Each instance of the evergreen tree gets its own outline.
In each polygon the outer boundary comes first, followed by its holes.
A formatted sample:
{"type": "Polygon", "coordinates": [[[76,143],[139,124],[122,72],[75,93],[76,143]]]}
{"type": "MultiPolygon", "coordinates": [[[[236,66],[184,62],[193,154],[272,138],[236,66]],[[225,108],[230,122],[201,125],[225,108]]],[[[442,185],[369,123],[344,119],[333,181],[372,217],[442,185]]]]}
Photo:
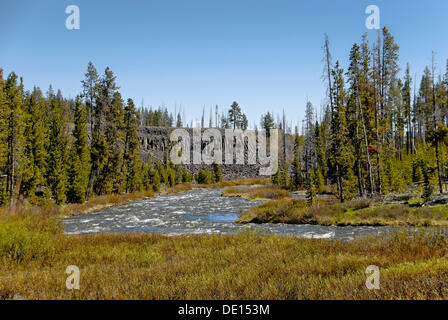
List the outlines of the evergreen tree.
{"type": "Polygon", "coordinates": [[[261,128],[266,131],[266,135],[269,136],[270,132],[270,130],[275,128],[275,125],[273,115],[269,112],[266,113],[266,114],[262,116],[260,124],[261,128]]]}
{"type": "MultiPolygon", "coordinates": [[[[133,100],[132,99],[128,99],[125,109],[124,121],[125,123],[125,150],[123,158],[124,160],[126,170],[125,181],[125,191],[128,192],[139,191],[142,187],[141,183],[142,179],[140,151],[140,142],[138,136],[138,129],[139,121],[133,100]]],[[[166,178],[165,182],[168,186],[168,182],[166,178]]]]}
{"type": "Polygon", "coordinates": [[[301,142],[298,133],[295,134],[294,147],[294,159],[292,165],[292,176],[291,183],[292,189],[297,190],[301,187],[302,183],[301,169],[300,158],[300,148],[301,142]]]}
{"type": "Polygon", "coordinates": [[[196,180],[198,184],[209,184],[211,183],[211,179],[210,170],[208,169],[201,169],[196,176],[196,180]]]}
{"type": "Polygon", "coordinates": [[[104,155],[105,161],[98,178],[98,183],[99,187],[97,189],[99,194],[108,193],[112,192],[116,193],[120,191],[121,178],[121,169],[123,165],[123,153],[125,140],[124,125],[124,114],[123,101],[120,92],[114,92],[112,102],[107,111],[105,119],[106,123],[105,134],[105,146],[104,155]]]}
{"type": "Polygon", "coordinates": [[[21,165],[22,155],[22,148],[24,139],[23,132],[24,123],[23,106],[23,85],[17,83],[17,75],[11,72],[4,84],[3,91],[3,98],[4,102],[1,115],[1,123],[4,124],[3,140],[6,147],[3,151],[6,157],[6,168],[4,171],[7,179],[6,186],[8,194],[10,207],[14,207],[14,197],[17,181],[20,176],[19,167],[21,165]]]}
{"type": "Polygon", "coordinates": [[[161,184],[161,180],[160,175],[157,169],[158,168],[154,168],[152,169],[151,170],[151,182],[153,189],[154,192],[160,192],[161,184]]]}
{"type": "Polygon", "coordinates": [[[285,189],[288,189],[290,185],[288,170],[288,167],[285,159],[282,163],[282,167],[280,179],[280,186],[285,189]]]}
{"type": "Polygon", "coordinates": [[[77,99],[75,104],[74,117],[74,125],[73,136],[74,140],[70,152],[68,178],[68,183],[67,198],[68,202],[76,203],[80,203],[84,202],[86,194],[88,183],[90,168],[90,153],[88,143],[88,137],[86,128],[87,120],[86,106],[82,105],[80,99],[77,99]]]}
{"type": "Polygon", "coordinates": [[[329,161],[334,173],[334,178],[338,187],[339,199],[343,203],[345,200],[344,181],[353,165],[353,158],[349,141],[346,114],[346,92],[344,86],[343,71],[339,66],[339,62],[337,62],[333,71],[332,69],[333,87],[333,93],[332,98],[334,108],[332,112],[331,135],[331,156],[329,157],[329,161]]]}
{"type": "Polygon", "coordinates": [[[241,122],[242,112],[240,107],[236,101],[234,101],[231,106],[228,112],[228,120],[230,125],[233,126],[233,129],[240,128],[241,128],[241,122]]]}
{"type": "Polygon", "coordinates": [[[60,204],[64,203],[66,199],[67,179],[64,155],[65,155],[66,141],[64,135],[64,130],[65,126],[64,119],[63,101],[59,98],[55,96],[50,88],[48,95],[50,111],[50,123],[48,159],[47,182],[51,190],[52,195],[56,203],[60,204]]]}
{"type": "Polygon", "coordinates": [[[7,168],[8,151],[7,144],[8,146],[7,135],[7,130],[4,130],[9,126],[7,121],[8,117],[6,112],[7,110],[4,91],[4,86],[3,71],[0,67],[0,205],[6,204],[8,198],[6,178],[7,168]]]}
{"type": "Polygon", "coordinates": [[[87,71],[85,74],[85,79],[81,81],[83,89],[83,96],[85,99],[86,104],[89,111],[90,129],[93,130],[95,118],[95,103],[98,96],[100,81],[98,73],[92,62],[88,62],[87,71]]]}
{"type": "Polygon", "coordinates": [[[315,170],[311,170],[308,175],[307,181],[306,184],[307,193],[306,194],[307,201],[309,205],[312,205],[314,200],[316,196],[315,176],[314,171],[315,170]]]}
{"type": "Polygon", "coordinates": [[[214,162],[213,167],[213,178],[214,182],[221,182],[222,180],[222,173],[220,164],[215,164],[214,162]]]}
{"type": "Polygon", "coordinates": [[[46,148],[48,143],[47,116],[46,103],[44,98],[40,89],[35,87],[33,91],[26,100],[24,107],[24,118],[25,122],[24,133],[24,150],[22,166],[22,180],[19,193],[28,198],[34,198],[36,194],[45,195],[46,183],[44,177],[46,169],[47,152],[46,148]]]}
{"type": "Polygon", "coordinates": [[[277,170],[275,174],[273,175],[271,179],[273,184],[277,186],[280,186],[281,184],[281,177],[282,175],[281,170],[281,166],[279,165],[277,170]]]}

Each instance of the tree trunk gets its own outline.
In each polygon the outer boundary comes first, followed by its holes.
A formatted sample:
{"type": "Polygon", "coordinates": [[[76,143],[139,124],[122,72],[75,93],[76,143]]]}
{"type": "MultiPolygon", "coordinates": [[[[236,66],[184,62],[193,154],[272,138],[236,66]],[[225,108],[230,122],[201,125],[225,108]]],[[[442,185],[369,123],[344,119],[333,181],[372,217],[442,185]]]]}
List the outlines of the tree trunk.
{"type": "Polygon", "coordinates": [[[358,97],[358,102],[360,110],[361,120],[363,127],[364,140],[365,144],[365,149],[368,166],[368,175],[370,186],[370,195],[373,196],[375,189],[375,184],[372,171],[372,165],[368,147],[369,146],[368,142],[366,129],[364,119],[363,111],[359,96],[358,97]]]}

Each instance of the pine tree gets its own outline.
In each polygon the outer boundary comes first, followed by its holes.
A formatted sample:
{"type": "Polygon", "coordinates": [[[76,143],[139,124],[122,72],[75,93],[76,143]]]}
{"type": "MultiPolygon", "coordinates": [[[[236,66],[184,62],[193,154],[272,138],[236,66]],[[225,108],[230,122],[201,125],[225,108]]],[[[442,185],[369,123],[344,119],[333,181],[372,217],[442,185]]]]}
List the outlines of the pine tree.
{"type": "Polygon", "coordinates": [[[99,76],[97,71],[95,67],[92,62],[88,62],[87,71],[85,74],[85,79],[81,81],[83,88],[83,96],[85,99],[89,112],[90,126],[91,130],[93,130],[95,118],[95,100],[97,99],[99,87],[99,76]]]}
{"type": "Polygon", "coordinates": [[[280,186],[285,189],[288,189],[290,185],[288,170],[288,168],[286,160],[285,159],[282,163],[282,167],[280,179],[280,186]]]}
{"type": "Polygon", "coordinates": [[[171,167],[170,167],[167,172],[168,175],[169,187],[174,187],[176,183],[176,171],[171,167]]]}
{"type": "Polygon", "coordinates": [[[324,178],[320,170],[318,169],[316,169],[314,175],[314,184],[317,191],[318,192],[322,192],[324,189],[325,183],[324,178]]]}
{"type": "Polygon", "coordinates": [[[4,84],[3,93],[4,91],[4,108],[2,108],[2,122],[5,126],[4,137],[6,149],[4,151],[6,154],[6,176],[7,180],[6,187],[9,199],[9,204],[11,208],[14,206],[14,197],[17,181],[20,176],[19,168],[23,159],[22,158],[22,149],[24,141],[23,130],[24,126],[23,101],[23,84],[17,84],[17,75],[11,72],[4,84]]]}
{"type": "Polygon", "coordinates": [[[4,130],[8,127],[7,116],[7,108],[5,99],[4,88],[3,70],[0,67],[0,205],[3,205],[7,203],[8,197],[6,181],[7,181],[6,169],[6,165],[8,157],[8,151],[7,144],[8,146],[7,135],[7,130],[4,130]]]}
{"type": "MultiPolygon", "coordinates": [[[[362,109],[360,94],[361,73],[360,62],[361,59],[359,46],[355,42],[350,53],[350,65],[347,73],[350,85],[348,103],[348,112],[352,117],[348,117],[350,134],[352,137],[352,142],[355,148],[358,188],[358,192],[361,197],[364,196],[364,190],[365,188],[363,178],[362,154],[361,150],[362,146],[362,142],[360,136],[360,124],[361,122],[359,114],[362,109]]],[[[373,193],[371,189],[371,194],[373,193]]]]}
{"type": "Polygon", "coordinates": [[[111,69],[107,67],[97,86],[97,90],[96,99],[94,107],[94,117],[91,142],[91,159],[92,163],[91,170],[89,177],[89,182],[88,193],[93,191],[97,194],[101,194],[103,191],[102,180],[100,176],[104,167],[107,163],[108,159],[106,129],[108,125],[107,119],[107,115],[111,108],[115,93],[118,89],[118,88],[115,82],[116,78],[111,69]]]}
{"type": "Polygon", "coordinates": [[[151,182],[153,189],[154,192],[160,192],[161,184],[161,180],[160,175],[157,169],[158,168],[152,168],[151,171],[150,176],[151,174],[151,182]]]}
{"type": "Polygon", "coordinates": [[[98,182],[99,186],[98,190],[98,194],[109,193],[113,192],[117,194],[120,190],[121,178],[121,170],[123,163],[123,153],[125,140],[124,135],[124,111],[122,98],[120,92],[114,92],[112,102],[107,111],[105,119],[106,123],[105,134],[105,161],[98,178],[98,182]]]}
{"type": "Polygon", "coordinates": [[[213,174],[214,182],[221,182],[223,177],[222,178],[222,173],[220,164],[213,163],[213,174]]]}
{"type": "Polygon", "coordinates": [[[28,198],[34,198],[37,193],[42,196],[46,195],[46,183],[44,177],[46,169],[47,152],[46,148],[48,143],[47,116],[46,103],[44,98],[40,89],[35,87],[33,91],[26,100],[24,107],[24,119],[25,123],[24,132],[24,150],[22,168],[22,181],[20,187],[20,194],[28,198]]]}
{"type": "Polygon", "coordinates": [[[281,166],[279,165],[277,170],[275,174],[273,175],[271,179],[273,184],[277,186],[280,186],[281,184],[281,179],[282,175],[281,170],[281,166]]]}
{"type": "Polygon", "coordinates": [[[74,140],[70,152],[68,176],[68,183],[67,198],[68,202],[77,203],[81,203],[88,199],[85,199],[88,183],[90,168],[90,153],[88,143],[88,137],[86,128],[87,122],[87,114],[86,107],[82,105],[80,99],[78,98],[75,103],[74,116],[74,125],[73,136],[74,140]]]}
{"type": "Polygon", "coordinates": [[[406,70],[402,92],[403,105],[405,110],[404,116],[407,127],[406,144],[406,153],[409,154],[414,153],[413,138],[413,128],[411,124],[412,118],[411,90],[412,79],[410,73],[410,67],[409,62],[406,66],[406,70]]]}
{"type": "Polygon", "coordinates": [[[314,117],[314,109],[312,103],[308,100],[306,104],[305,117],[305,134],[304,155],[303,159],[304,165],[305,175],[308,176],[310,171],[314,169],[317,165],[316,144],[315,138],[314,117]]]}
{"type": "Polygon", "coordinates": [[[294,159],[292,165],[292,176],[291,183],[292,189],[297,190],[301,187],[302,183],[301,169],[300,158],[300,148],[301,142],[298,133],[295,134],[294,147],[294,159]]]}
{"type": "Polygon", "coordinates": [[[196,177],[196,180],[198,184],[209,184],[211,183],[211,179],[210,170],[208,169],[203,169],[199,171],[196,177]]]}
{"type": "Polygon", "coordinates": [[[266,113],[266,114],[261,117],[261,120],[260,125],[263,130],[265,130],[267,136],[269,137],[270,133],[270,130],[275,128],[275,125],[273,115],[269,112],[266,113]]]}
{"type": "Polygon", "coordinates": [[[307,193],[306,194],[307,201],[309,205],[312,205],[315,197],[316,197],[316,193],[315,178],[314,170],[310,170],[310,172],[309,172],[306,184],[307,193]]]}
{"type": "Polygon", "coordinates": [[[237,102],[235,101],[234,101],[231,106],[228,112],[228,118],[229,124],[233,126],[233,129],[240,128],[241,126],[241,118],[242,114],[241,109],[237,102]]]}
{"type": "Polygon", "coordinates": [[[57,204],[61,204],[65,202],[66,198],[67,179],[65,161],[64,157],[65,153],[66,141],[64,135],[64,127],[65,129],[63,103],[60,96],[54,96],[51,87],[48,94],[48,98],[50,106],[50,124],[48,158],[47,181],[54,199],[57,204]]]}
{"type": "MultiPolygon", "coordinates": [[[[123,158],[124,160],[126,170],[125,181],[125,191],[128,192],[139,191],[142,187],[141,183],[142,179],[140,151],[140,142],[138,136],[138,129],[139,121],[133,100],[132,99],[128,99],[125,109],[124,121],[125,125],[125,150],[123,158]]],[[[167,177],[164,183],[168,185],[167,177]]]]}
{"type": "Polygon", "coordinates": [[[337,185],[339,194],[339,200],[343,203],[345,200],[344,179],[347,175],[347,174],[353,165],[353,158],[351,148],[348,137],[348,132],[346,114],[346,92],[344,86],[343,71],[339,66],[339,62],[337,62],[333,71],[332,69],[333,85],[333,95],[332,99],[334,108],[332,112],[331,135],[331,155],[329,159],[337,185]]]}

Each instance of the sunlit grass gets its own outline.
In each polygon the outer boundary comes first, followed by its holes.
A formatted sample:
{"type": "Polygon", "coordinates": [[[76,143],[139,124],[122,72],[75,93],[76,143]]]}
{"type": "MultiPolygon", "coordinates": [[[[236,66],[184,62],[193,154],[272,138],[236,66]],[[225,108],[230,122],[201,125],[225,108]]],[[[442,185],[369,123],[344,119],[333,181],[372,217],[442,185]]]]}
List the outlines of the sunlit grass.
{"type": "Polygon", "coordinates": [[[410,207],[409,205],[397,204],[384,205],[374,203],[368,200],[361,200],[351,201],[344,203],[330,203],[322,201],[317,201],[312,206],[308,206],[305,200],[284,199],[279,201],[273,201],[251,208],[244,213],[237,221],[241,223],[277,223],[300,224],[339,225],[340,226],[361,226],[365,225],[378,226],[448,226],[448,207],[444,206],[426,207],[410,207]]]}
{"type": "Polygon", "coordinates": [[[146,234],[111,234],[80,236],[65,236],[53,228],[53,232],[43,229],[21,219],[8,217],[0,225],[0,250],[3,266],[0,270],[0,298],[9,299],[17,295],[30,299],[429,299],[448,299],[448,244],[444,235],[436,233],[411,235],[406,233],[398,233],[385,238],[366,238],[346,242],[330,240],[304,239],[279,236],[267,236],[245,233],[234,236],[211,235],[207,236],[186,236],[170,237],[146,234]],[[80,270],[80,290],[69,291],[65,286],[66,277],[65,270],[68,265],[77,265],[80,270]],[[368,290],[365,285],[366,277],[365,270],[368,265],[377,265],[380,269],[380,290],[368,290]],[[24,249],[20,260],[6,249],[13,243],[20,244],[23,240],[32,247],[24,249]],[[21,236],[15,239],[8,236],[10,226],[20,229],[21,236]],[[43,235],[47,239],[34,245],[34,240],[43,235]],[[5,239],[9,244],[5,247],[3,243],[5,239]]]}
{"type": "MultiPolygon", "coordinates": [[[[64,236],[60,214],[75,208],[17,206],[12,212],[0,207],[0,299],[11,299],[16,295],[29,299],[448,299],[448,238],[440,229],[413,234],[403,231],[380,238],[367,237],[346,242],[336,240],[314,239],[300,239],[292,237],[254,234],[248,232],[236,235],[201,235],[172,237],[148,234],[102,234],[82,236],[64,236]],[[380,267],[380,290],[368,290],[365,285],[366,277],[365,270],[370,264],[380,267]],[[68,275],[64,272],[70,264],[80,268],[80,290],[69,291],[64,285],[68,275]]],[[[362,219],[415,219],[423,221],[434,219],[446,219],[446,207],[411,208],[394,205],[376,207],[368,200],[329,205],[322,200],[309,209],[304,201],[284,199],[265,203],[262,208],[267,216],[274,210],[286,220],[289,213],[295,213],[295,219],[322,219],[338,217],[338,221],[362,219]]],[[[118,204],[152,195],[146,194],[100,197],[78,209],[111,203],[118,204]]],[[[177,192],[189,190],[190,186],[179,186],[177,192]]]]}
{"type": "Polygon", "coordinates": [[[223,191],[222,196],[225,197],[242,197],[248,200],[256,201],[261,200],[278,200],[287,198],[291,198],[289,191],[280,188],[275,186],[264,186],[260,187],[254,188],[241,189],[234,187],[228,187],[223,191]]]}
{"type": "Polygon", "coordinates": [[[248,179],[227,180],[218,182],[211,184],[193,184],[194,188],[223,188],[228,187],[245,186],[264,185],[271,184],[271,179],[269,178],[246,178],[248,179]]]}

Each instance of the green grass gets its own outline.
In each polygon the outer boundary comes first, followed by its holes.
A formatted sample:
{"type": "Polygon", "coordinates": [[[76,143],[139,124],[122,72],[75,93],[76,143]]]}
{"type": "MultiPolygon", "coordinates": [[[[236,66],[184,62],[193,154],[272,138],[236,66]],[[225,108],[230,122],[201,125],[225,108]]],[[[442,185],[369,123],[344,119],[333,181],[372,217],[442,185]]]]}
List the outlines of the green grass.
{"type": "Polygon", "coordinates": [[[224,188],[228,187],[245,186],[264,185],[271,184],[271,179],[269,178],[248,178],[246,179],[227,180],[209,184],[193,184],[192,186],[195,188],[224,188]]]}
{"type": "Polygon", "coordinates": [[[27,299],[430,299],[448,299],[448,241],[442,234],[426,235],[422,233],[412,237],[405,233],[397,233],[388,238],[366,238],[347,242],[318,239],[300,239],[278,236],[264,236],[247,233],[231,236],[214,235],[208,236],[186,236],[170,237],[146,234],[110,234],[79,236],[67,236],[58,231],[59,223],[48,216],[45,223],[35,224],[34,213],[28,213],[15,217],[3,217],[0,224],[2,269],[0,267],[0,299],[11,299],[17,294],[27,299]],[[365,286],[366,277],[365,270],[368,265],[377,265],[381,271],[380,290],[369,291],[365,286]],[[80,290],[68,291],[65,286],[67,275],[65,271],[68,265],[77,265],[80,270],[80,290]],[[10,248],[23,244],[20,255],[12,254],[10,248]]]}
{"type": "Polygon", "coordinates": [[[242,197],[248,200],[254,201],[273,200],[278,200],[287,198],[291,197],[288,191],[275,186],[261,186],[263,187],[240,189],[233,187],[228,187],[223,191],[222,196],[225,197],[242,197]]]}
{"type": "Polygon", "coordinates": [[[398,204],[383,205],[374,203],[367,200],[352,201],[344,203],[330,203],[321,201],[309,207],[304,200],[285,199],[280,201],[273,201],[259,205],[248,210],[236,221],[240,223],[276,223],[299,224],[316,224],[323,225],[352,226],[448,226],[448,207],[444,206],[424,207],[412,207],[408,205],[398,204]]]}
{"type": "MultiPolygon", "coordinates": [[[[408,234],[400,231],[384,238],[368,237],[347,242],[321,239],[300,239],[291,237],[261,235],[246,233],[235,235],[202,235],[169,237],[161,235],[141,234],[102,234],[82,236],[64,236],[60,212],[67,212],[67,207],[25,207],[10,211],[0,208],[0,299],[11,299],[16,295],[29,299],[448,299],[448,237],[434,229],[431,233],[408,234]],[[67,278],[65,270],[71,264],[80,268],[80,290],[68,291],[64,285],[67,278]],[[381,274],[379,290],[368,290],[365,285],[366,278],[365,269],[370,265],[379,266],[381,274]]],[[[330,205],[322,202],[308,209],[304,201],[284,199],[259,206],[267,217],[277,209],[273,222],[281,218],[285,222],[292,212],[298,220],[330,217],[339,221],[356,221],[359,217],[373,219],[411,219],[446,219],[446,207],[418,208],[387,206],[378,211],[369,201],[330,205]]],[[[129,197],[119,197],[112,199],[117,203],[129,201],[129,197]]],[[[106,203],[105,199],[95,199],[95,205],[106,203]]],[[[182,191],[190,187],[178,187],[182,191]]],[[[86,209],[93,204],[85,204],[86,209]]]]}

